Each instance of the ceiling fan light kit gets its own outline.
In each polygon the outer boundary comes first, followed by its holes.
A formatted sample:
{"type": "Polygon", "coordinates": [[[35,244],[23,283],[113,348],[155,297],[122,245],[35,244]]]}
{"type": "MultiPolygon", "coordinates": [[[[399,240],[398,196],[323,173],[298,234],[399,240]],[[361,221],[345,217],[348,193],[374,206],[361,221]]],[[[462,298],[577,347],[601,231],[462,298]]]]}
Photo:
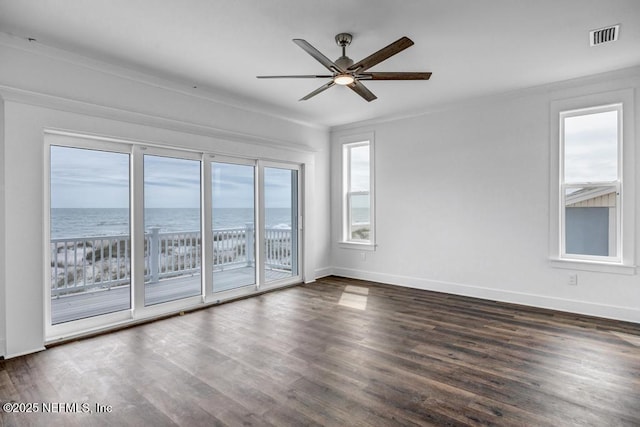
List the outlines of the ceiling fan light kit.
{"type": "Polygon", "coordinates": [[[299,100],[307,100],[316,95],[335,85],[347,86],[368,102],[378,98],[362,84],[360,80],[428,80],[431,76],[431,72],[366,72],[372,67],[398,53],[414,44],[412,40],[405,36],[356,63],[346,55],[346,47],[351,43],[353,36],[348,33],[341,33],[335,36],[335,41],[342,49],[342,56],[335,61],[330,60],[304,39],[293,39],[294,42],[331,72],[331,75],[299,75],[277,76],[256,76],[260,78],[327,78],[331,80],[299,100]]]}
{"type": "Polygon", "coordinates": [[[355,79],[352,75],[348,74],[337,74],[333,79],[334,83],[335,83],[339,85],[348,85],[353,83],[355,79]]]}

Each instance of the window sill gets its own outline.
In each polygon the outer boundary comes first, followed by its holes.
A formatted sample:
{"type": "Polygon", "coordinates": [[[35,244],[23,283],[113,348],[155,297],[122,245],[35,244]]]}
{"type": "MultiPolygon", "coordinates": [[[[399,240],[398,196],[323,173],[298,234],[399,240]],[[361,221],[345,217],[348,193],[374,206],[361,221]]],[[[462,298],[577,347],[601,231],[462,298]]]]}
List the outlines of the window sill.
{"type": "Polygon", "coordinates": [[[552,267],[557,268],[577,270],[628,275],[636,275],[636,266],[630,265],[626,265],[615,263],[611,263],[592,261],[574,260],[555,258],[549,259],[552,267]]]}
{"type": "Polygon", "coordinates": [[[368,251],[375,251],[377,245],[372,243],[359,242],[339,241],[338,246],[343,249],[361,250],[368,251]]]}

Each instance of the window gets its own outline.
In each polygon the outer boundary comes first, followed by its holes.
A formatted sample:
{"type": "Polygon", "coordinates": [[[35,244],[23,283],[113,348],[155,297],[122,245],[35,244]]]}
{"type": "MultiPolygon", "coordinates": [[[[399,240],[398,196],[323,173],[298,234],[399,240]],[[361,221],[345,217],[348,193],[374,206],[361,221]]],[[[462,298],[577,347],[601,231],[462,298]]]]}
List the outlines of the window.
{"type": "Polygon", "coordinates": [[[248,162],[244,164],[217,161],[211,163],[211,175],[213,240],[212,244],[213,266],[213,292],[220,292],[256,284],[255,203],[255,162],[248,162]]]}
{"type": "Polygon", "coordinates": [[[374,246],[374,214],[373,173],[373,138],[371,134],[365,138],[350,138],[343,141],[342,151],[343,161],[343,227],[342,242],[361,246],[374,246]]]}
{"type": "Polygon", "coordinates": [[[562,256],[566,258],[585,259],[620,262],[621,223],[619,206],[622,195],[621,168],[619,163],[621,139],[620,125],[622,113],[622,104],[561,112],[560,117],[562,150],[561,173],[562,256]]]}
{"type": "Polygon", "coordinates": [[[551,160],[551,219],[550,236],[552,265],[556,267],[628,274],[634,274],[634,178],[635,157],[633,143],[633,91],[623,90],[559,101],[551,103],[552,153],[557,153],[551,160]]]}
{"type": "Polygon", "coordinates": [[[145,255],[145,272],[144,303],[147,306],[201,295],[201,207],[200,203],[201,187],[201,163],[196,154],[175,152],[152,154],[158,150],[146,149],[143,156],[145,255]],[[180,155],[188,157],[173,157],[180,155]]]}
{"type": "Polygon", "coordinates": [[[130,204],[130,155],[125,152],[112,151],[121,146],[86,145],[81,148],[50,145],[50,152],[50,263],[51,325],[130,309],[131,261],[130,204]]]}
{"type": "Polygon", "coordinates": [[[299,274],[298,267],[299,252],[298,235],[298,214],[299,210],[298,201],[298,172],[297,168],[279,164],[262,162],[263,201],[263,214],[264,218],[262,232],[264,253],[262,267],[263,282],[268,285],[275,281],[297,276],[299,274]]]}

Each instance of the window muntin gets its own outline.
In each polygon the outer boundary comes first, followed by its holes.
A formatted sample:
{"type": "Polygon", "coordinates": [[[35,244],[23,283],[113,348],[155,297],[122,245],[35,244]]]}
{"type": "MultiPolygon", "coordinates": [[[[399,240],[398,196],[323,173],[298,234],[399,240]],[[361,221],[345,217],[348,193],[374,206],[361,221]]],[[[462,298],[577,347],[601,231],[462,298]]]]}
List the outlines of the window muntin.
{"type": "Polygon", "coordinates": [[[569,111],[560,113],[561,168],[560,172],[561,222],[561,258],[612,262],[621,262],[621,195],[622,191],[621,168],[621,129],[622,105],[612,105],[569,111]]]}

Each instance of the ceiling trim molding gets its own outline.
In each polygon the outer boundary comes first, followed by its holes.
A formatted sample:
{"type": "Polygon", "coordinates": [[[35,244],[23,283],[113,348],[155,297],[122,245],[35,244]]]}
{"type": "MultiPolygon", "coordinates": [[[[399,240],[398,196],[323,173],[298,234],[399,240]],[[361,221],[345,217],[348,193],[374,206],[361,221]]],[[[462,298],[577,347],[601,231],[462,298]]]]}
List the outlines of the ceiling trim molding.
{"type": "Polygon", "coordinates": [[[209,87],[203,87],[193,88],[194,82],[179,81],[166,76],[160,77],[148,71],[143,71],[130,67],[123,66],[82,55],[63,49],[0,31],[0,45],[58,61],[62,61],[97,72],[129,80],[138,83],[206,101],[215,104],[238,109],[263,115],[310,128],[328,131],[329,127],[315,122],[308,118],[302,117],[294,111],[285,111],[274,105],[266,105],[253,100],[244,100],[239,97],[224,93],[209,87]]]}
{"type": "Polygon", "coordinates": [[[76,100],[0,85],[0,96],[3,100],[19,103],[73,113],[134,124],[201,136],[223,141],[253,145],[267,146],[273,148],[305,153],[314,153],[319,151],[312,147],[289,141],[263,137],[251,134],[227,130],[205,125],[132,111],[119,108],[104,106],[76,100]]]}
{"type": "Polygon", "coordinates": [[[370,128],[376,125],[404,120],[457,109],[481,106],[485,106],[490,103],[501,102],[526,96],[542,95],[547,94],[553,99],[553,93],[570,90],[577,87],[599,84],[608,81],[630,78],[638,78],[640,74],[640,65],[621,69],[544,84],[500,93],[485,95],[467,99],[463,99],[445,104],[428,108],[418,112],[384,116],[342,125],[332,126],[329,131],[333,134],[360,128],[370,128]]]}

